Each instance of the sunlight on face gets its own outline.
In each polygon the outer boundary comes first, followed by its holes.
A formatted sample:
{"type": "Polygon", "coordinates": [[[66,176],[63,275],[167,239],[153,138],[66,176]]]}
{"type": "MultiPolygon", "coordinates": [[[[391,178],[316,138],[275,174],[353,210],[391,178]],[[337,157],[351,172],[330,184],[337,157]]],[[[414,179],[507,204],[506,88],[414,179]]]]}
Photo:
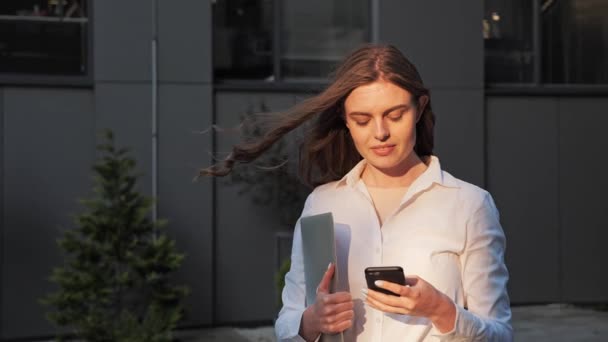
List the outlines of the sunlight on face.
{"type": "Polygon", "coordinates": [[[394,173],[406,168],[412,158],[418,158],[413,151],[416,139],[416,131],[417,111],[410,92],[389,82],[381,80],[355,88],[346,99],[344,104],[345,120],[356,148],[361,156],[373,167],[381,171],[394,173]]]}

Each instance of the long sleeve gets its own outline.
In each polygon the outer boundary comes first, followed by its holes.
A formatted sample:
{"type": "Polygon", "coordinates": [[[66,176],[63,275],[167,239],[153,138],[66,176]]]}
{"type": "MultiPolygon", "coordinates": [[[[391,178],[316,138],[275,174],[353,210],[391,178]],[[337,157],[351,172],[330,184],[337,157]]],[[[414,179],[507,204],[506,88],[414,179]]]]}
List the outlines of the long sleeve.
{"type": "Polygon", "coordinates": [[[444,334],[433,334],[443,341],[513,341],[513,331],[510,323],[511,317],[510,303],[507,291],[508,272],[504,262],[505,236],[499,221],[499,214],[491,197],[487,192],[482,203],[467,222],[467,232],[465,248],[461,257],[462,275],[466,310],[463,306],[456,305],[457,310],[455,326],[453,330],[444,334]]]}
{"type": "MultiPolygon", "coordinates": [[[[301,342],[305,340],[298,334],[302,315],[305,309],[305,296],[306,292],[302,248],[302,244],[300,220],[298,220],[295,227],[293,239],[291,258],[291,265],[290,269],[285,276],[285,285],[282,292],[282,298],[283,306],[280,311],[277,319],[275,323],[275,331],[278,341],[297,341],[301,342]]],[[[308,215],[312,201],[313,193],[306,200],[301,217],[308,215]]]]}

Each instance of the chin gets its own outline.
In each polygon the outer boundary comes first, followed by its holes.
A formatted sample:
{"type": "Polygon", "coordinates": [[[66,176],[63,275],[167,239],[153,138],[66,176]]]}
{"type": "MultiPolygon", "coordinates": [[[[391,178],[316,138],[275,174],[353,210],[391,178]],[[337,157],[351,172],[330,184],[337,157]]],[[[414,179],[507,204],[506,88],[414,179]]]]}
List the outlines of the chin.
{"type": "Polygon", "coordinates": [[[368,163],[370,164],[377,169],[382,170],[391,170],[397,167],[401,164],[397,161],[393,160],[378,160],[379,158],[377,157],[373,159],[368,159],[368,163]]]}

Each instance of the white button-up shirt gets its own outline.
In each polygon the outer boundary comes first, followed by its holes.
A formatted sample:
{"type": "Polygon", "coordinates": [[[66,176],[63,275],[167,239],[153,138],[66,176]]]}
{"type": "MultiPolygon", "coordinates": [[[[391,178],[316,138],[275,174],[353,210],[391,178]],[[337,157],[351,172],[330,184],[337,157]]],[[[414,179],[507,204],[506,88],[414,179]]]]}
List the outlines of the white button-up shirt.
{"type": "MultiPolygon", "coordinates": [[[[510,302],[507,292],[508,273],[504,261],[505,237],[499,222],[499,214],[489,193],[482,189],[458,179],[441,170],[438,158],[432,156],[428,168],[412,183],[395,212],[389,216],[381,227],[370,196],[360,176],[365,164],[364,160],[355,166],[343,179],[317,187],[306,200],[302,217],[331,211],[334,219],[338,277],[336,291],[350,291],[355,304],[354,325],[343,333],[346,341],[512,341],[510,302]],[[367,287],[363,269],[370,266],[401,266],[406,274],[417,275],[451,298],[457,309],[455,328],[442,335],[427,318],[382,312],[365,305],[361,289],[367,287]]],[[[290,270],[286,275],[282,297],[283,305],[275,325],[278,341],[304,341],[298,334],[302,314],[305,309],[305,282],[300,225],[298,220],[294,233],[290,270]]]]}

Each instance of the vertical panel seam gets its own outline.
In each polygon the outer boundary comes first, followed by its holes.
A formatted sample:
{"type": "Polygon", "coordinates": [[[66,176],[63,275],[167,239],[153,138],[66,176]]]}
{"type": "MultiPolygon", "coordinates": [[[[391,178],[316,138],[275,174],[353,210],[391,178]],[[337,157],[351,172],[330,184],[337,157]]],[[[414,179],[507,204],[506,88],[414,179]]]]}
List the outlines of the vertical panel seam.
{"type": "Polygon", "coordinates": [[[532,25],[533,53],[534,57],[533,64],[533,83],[537,86],[542,83],[541,64],[541,60],[542,48],[541,46],[542,42],[541,19],[540,21],[541,12],[540,7],[541,5],[540,0],[534,0],[532,6],[533,6],[532,21],[532,25]]]}
{"type": "MultiPolygon", "coordinates": [[[[217,246],[218,242],[217,231],[217,184],[216,177],[212,176],[210,180],[211,190],[211,206],[210,210],[211,216],[211,225],[210,229],[211,239],[211,254],[210,258],[211,268],[211,280],[210,284],[211,288],[211,326],[215,326],[217,322],[217,309],[218,301],[216,297],[217,291],[217,246]]],[[[208,82],[209,90],[206,92],[209,97],[211,110],[211,121],[209,125],[211,137],[211,155],[207,161],[208,165],[213,165],[217,147],[217,138],[215,129],[213,127],[217,120],[216,90],[214,86],[214,75],[213,56],[210,52],[209,57],[210,64],[208,70],[211,75],[210,82],[208,82]]],[[[207,1],[206,5],[209,9],[208,13],[210,36],[210,46],[214,46],[213,5],[211,1],[207,1]]]]}
{"type": "MultiPolygon", "coordinates": [[[[158,0],[154,0],[152,7],[153,14],[152,19],[151,59],[151,127],[151,175],[151,186],[152,196],[154,200],[152,211],[152,220],[156,223],[158,219],[159,204],[158,181],[159,177],[158,173],[159,169],[159,151],[158,110],[159,102],[158,97],[159,93],[158,86],[158,58],[159,56],[158,51],[159,47],[158,40],[158,26],[159,20],[158,9],[158,0]]],[[[156,240],[156,233],[152,236],[156,240]]]]}
{"type": "Polygon", "coordinates": [[[0,151],[2,152],[0,155],[0,339],[4,337],[3,322],[4,324],[4,281],[4,252],[5,250],[4,245],[5,221],[4,208],[5,204],[4,191],[4,161],[5,155],[4,151],[5,129],[4,131],[5,105],[4,88],[0,88],[0,151]]]}
{"type": "Polygon", "coordinates": [[[273,7],[273,16],[272,20],[273,26],[273,42],[272,46],[273,66],[273,74],[275,82],[282,80],[281,59],[282,43],[281,45],[282,33],[281,31],[282,27],[282,23],[281,18],[283,9],[280,0],[272,1],[273,7]]]}
{"type": "Polygon", "coordinates": [[[483,171],[482,175],[483,179],[482,182],[484,189],[489,190],[488,188],[489,184],[488,179],[488,160],[489,156],[488,139],[488,116],[487,99],[485,95],[485,91],[482,90],[482,125],[483,132],[482,133],[482,144],[483,152],[482,150],[483,162],[483,171]]]}
{"type": "Polygon", "coordinates": [[[560,98],[555,96],[554,101],[555,107],[557,151],[556,155],[557,193],[557,248],[558,264],[557,268],[558,284],[558,302],[564,302],[563,283],[563,231],[562,207],[561,200],[562,195],[561,182],[561,130],[560,132],[561,126],[560,122],[561,118],[560,109],[560,98]]]}
{"type": "MultiPolygon", "coordinates": [[[[211,287],[212,306],[211,313],[211,325],[215,326],[217,319],[217,306],[218,302],[216,297],[217,291],[217,246],[218,242],[217,229],[217,182],[216,177],[211,177],[211,240],[211,272],[212,276],[211,287]]],[[[217,115],[216,94],[212,85],[209,93],[211,104],[211,128],[217,121],[217,115]]],[[[217,152],[217,136],[216,132],[213,128],[211,131],[211,146],[212,156],[215,156],[217,152]]],[[[211,166],[213,163],[213,157],[211,157],[209,161],[211,166]]]]}
{"type": "Polygon", "coordinates": [[[368,39],[369,38],[372,43],[379,43],[379,0],[370,0],[369,23],[370,30],[368,39]]]}

